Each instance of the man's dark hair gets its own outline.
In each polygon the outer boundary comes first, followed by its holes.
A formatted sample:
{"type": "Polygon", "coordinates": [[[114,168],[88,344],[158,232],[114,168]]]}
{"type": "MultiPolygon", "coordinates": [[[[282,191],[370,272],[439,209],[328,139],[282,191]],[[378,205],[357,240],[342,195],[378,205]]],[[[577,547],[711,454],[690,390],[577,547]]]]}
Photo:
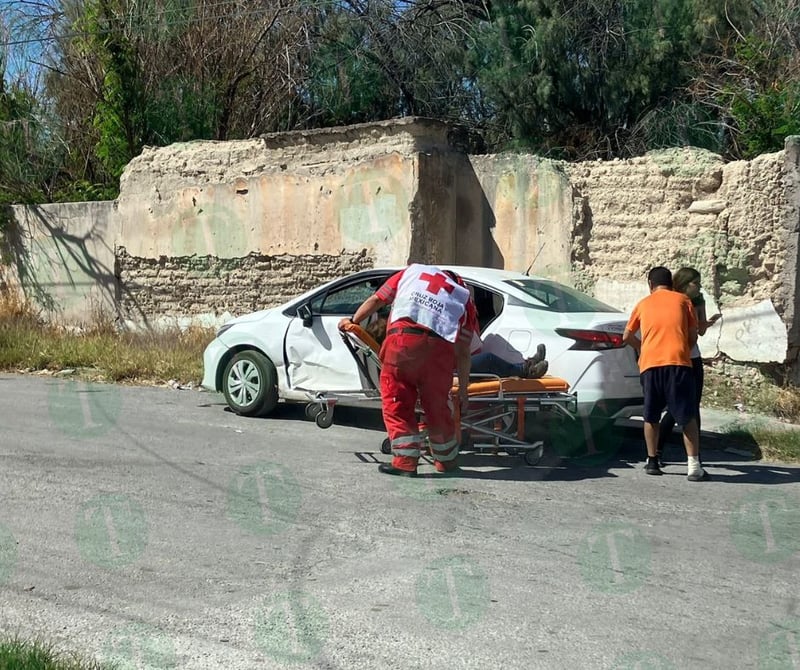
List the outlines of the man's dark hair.
{"type": "Polygon", "coordinates": [[[648,281],[655,287],[662,286],[672,288],[672,274],[668,268],[661,266],[657,266],[650,270],[647,276],[648,281]]]}

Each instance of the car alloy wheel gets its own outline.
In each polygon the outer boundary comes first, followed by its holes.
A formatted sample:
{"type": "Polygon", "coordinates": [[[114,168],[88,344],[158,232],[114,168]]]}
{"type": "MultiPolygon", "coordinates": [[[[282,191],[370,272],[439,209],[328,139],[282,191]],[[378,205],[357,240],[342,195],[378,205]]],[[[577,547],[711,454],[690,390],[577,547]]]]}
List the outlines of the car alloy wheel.
{"type": "Polygon", "coordinates": [[[277,386],[277,374],[274,366],[269,359],[258,351],[249,350],[236,353],[226,367],[223,380],[223,391],[229,407],[236,413],[247,416],[259,416],[271,413],[278,401],[277,386]]]}

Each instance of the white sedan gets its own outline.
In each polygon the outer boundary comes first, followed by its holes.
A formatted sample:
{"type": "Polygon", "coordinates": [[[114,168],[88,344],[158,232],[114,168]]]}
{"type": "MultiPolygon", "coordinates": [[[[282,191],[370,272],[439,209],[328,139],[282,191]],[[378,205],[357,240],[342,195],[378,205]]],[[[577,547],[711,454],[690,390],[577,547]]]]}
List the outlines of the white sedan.
{"type": "MultiPolygon", "coordinates": [[[[446,266],[459,274],[474,292],[484,350],[516,363],[534,354],[539,343],[546,344],[550,374],[566,379],[578,400],[578,414],[599,425],[642,413],[642,393],[634,350],[622,344],[621,337],[628,315],[579,291],[546,278],[497,269],[446,266]]],[[[279,306],[241,316],[224,324],[204,352],[204,388],[223,393],[231,410],[245,416],[267,416],[280,400],[306,402],[315,392],[353,393],[365,388],[361,371],[337,330],[340,318],[351,315],[398,267],[362,271],[330,282],[279,306]]]]}

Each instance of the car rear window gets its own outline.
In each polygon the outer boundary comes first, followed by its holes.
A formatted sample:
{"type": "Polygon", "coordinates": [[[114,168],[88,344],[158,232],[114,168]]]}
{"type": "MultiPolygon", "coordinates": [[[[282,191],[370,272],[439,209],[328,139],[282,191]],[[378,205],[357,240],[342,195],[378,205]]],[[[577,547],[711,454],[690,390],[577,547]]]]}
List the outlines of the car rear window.
{"type": "Polygon", "coordinates": [[[543,305],[547,310],[562,313],[595,312],[618,312],[621,311],[575,289],[554,281],[530,278],[522,279],[506,280],[506,283],[527,294],[543,305]]]}

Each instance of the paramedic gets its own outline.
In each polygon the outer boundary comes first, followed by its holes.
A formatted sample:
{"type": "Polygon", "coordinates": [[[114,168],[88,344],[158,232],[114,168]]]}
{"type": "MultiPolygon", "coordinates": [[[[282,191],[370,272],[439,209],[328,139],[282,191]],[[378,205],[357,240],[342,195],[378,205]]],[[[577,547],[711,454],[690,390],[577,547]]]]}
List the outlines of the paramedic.
{"type": "Polygon", "coordinates": [[[458,446],[455,435],[455,423],[448,403],[453,380],[453,370],[457,369],[459,385],[459,403],[466,410],[470,367],[470,345],[473,331],[477,329],[477,315],[469,291],[454,273],[446,273],[432,265],[412,264],[388,279],[375,294],[361,304],[351,319],[343,319],[339,325],[361,322],[385,305],[393,305],[388,318],[387,335],[381,349],[382,370],[380,375],[383,418],[391,442],[393,458],[391,465],[379,464],[379,471],[386,474],[416,477],[422,439],[419,430],[415,404],[418,396],[423,409],[435,468],[441,473],[457,469],[458,446]]]}

